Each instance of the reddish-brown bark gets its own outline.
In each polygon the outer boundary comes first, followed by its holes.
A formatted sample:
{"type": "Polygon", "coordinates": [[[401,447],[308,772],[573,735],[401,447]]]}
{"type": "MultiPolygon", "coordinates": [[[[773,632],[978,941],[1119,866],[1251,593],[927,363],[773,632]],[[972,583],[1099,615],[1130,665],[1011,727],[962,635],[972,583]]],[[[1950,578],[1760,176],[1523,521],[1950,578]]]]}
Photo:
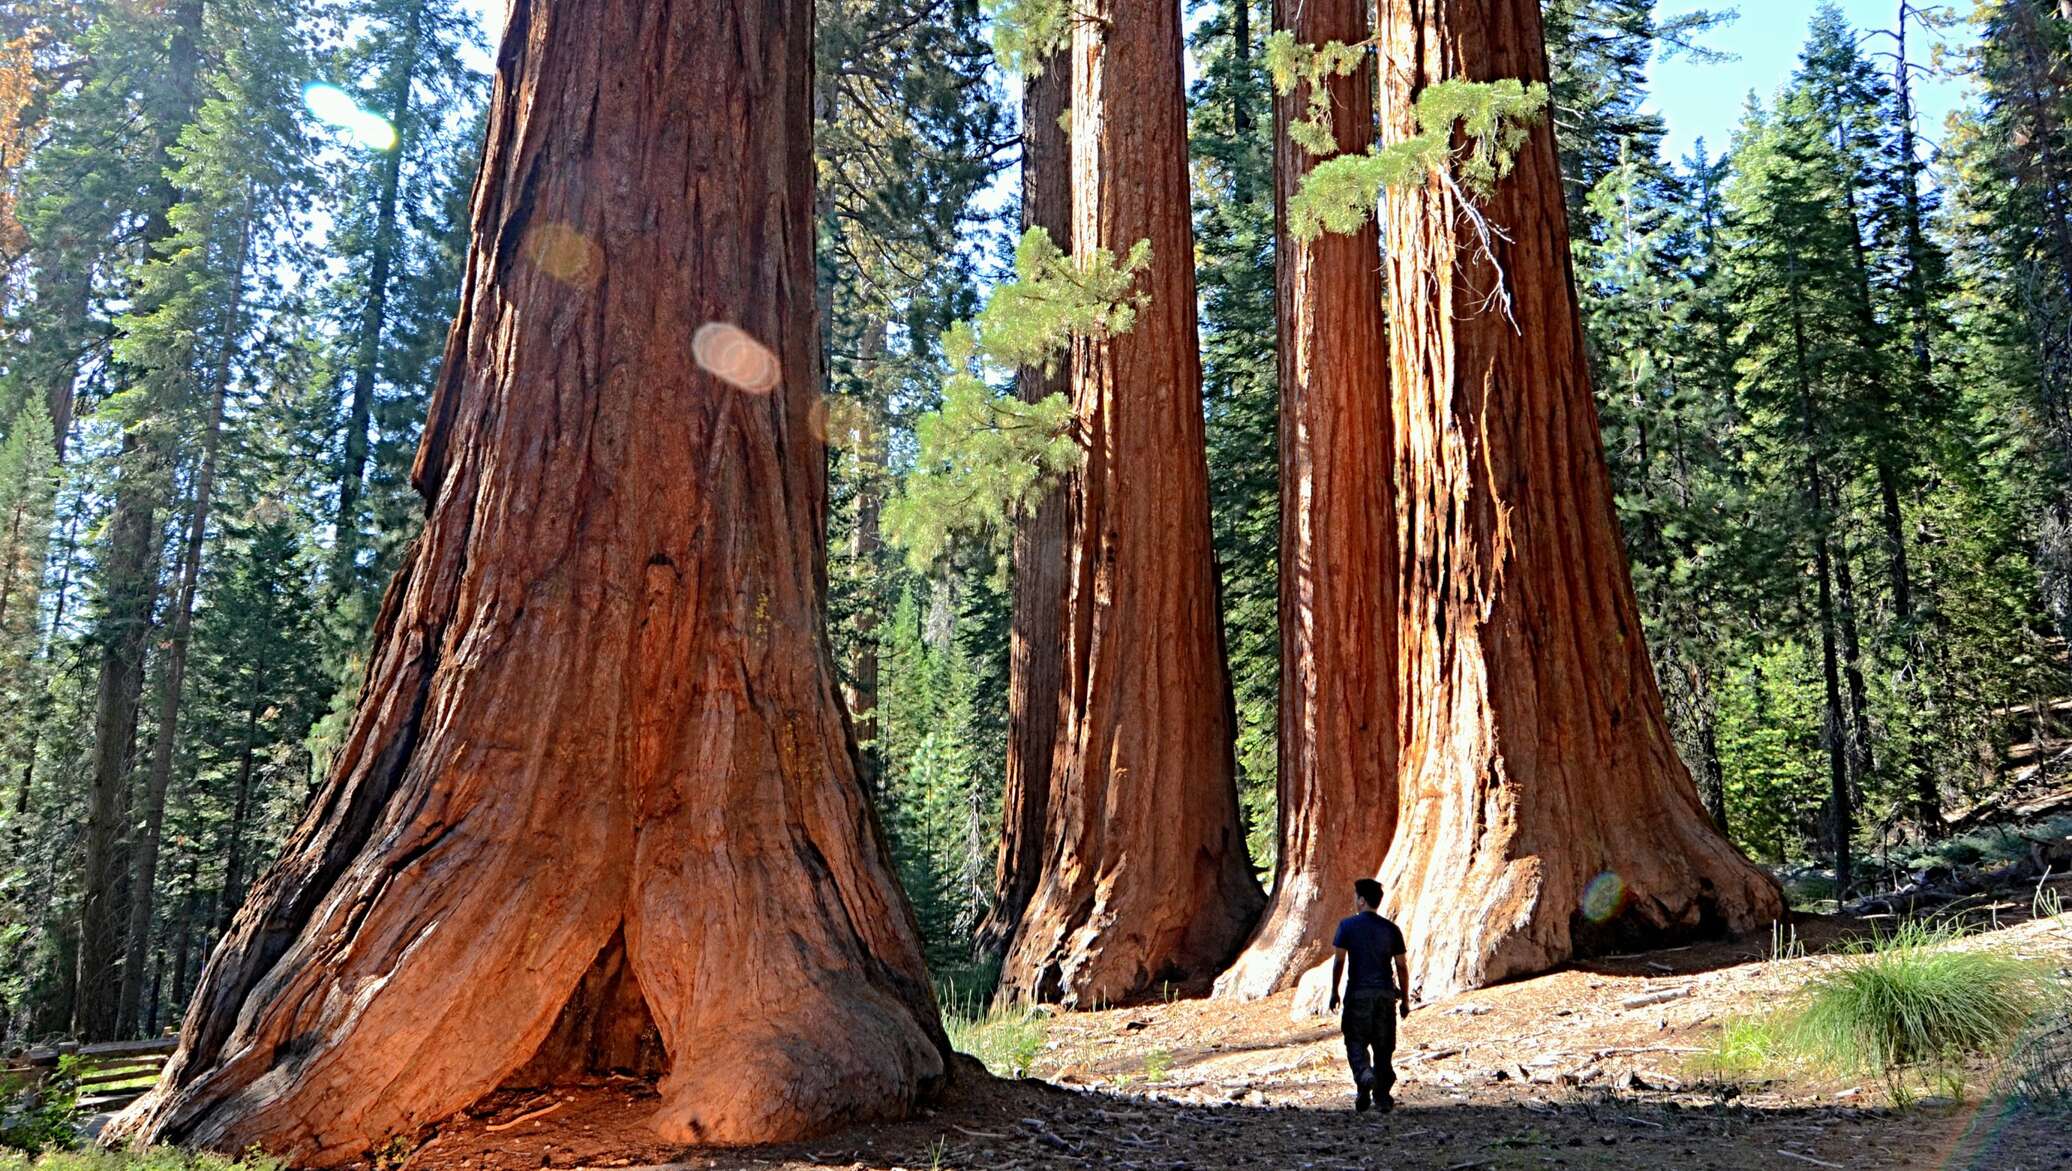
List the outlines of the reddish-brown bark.
{"type": "MultiPolygon", "coordinates": [[[[1427,997],[1545,968],[1580,953],[1715,930],[1754,928],[1781,912],[1778,889],[1713,829],[1669,734],[1644,644],[1611,497],[1585,362],[1551,125],[1543,120],[1483,212],[1506,233],[1485,256],[1457,195],[1435,180],[1389,197],[1383,221],[1390,277],[1391,367],[1405,572],[1400,651],[1407,718],[1401,811],[1382,881],[1411,943],[1414,977],[1427,997]],[[1508,312],[1490,296],[1508,292],[1508,312]]],[[[1412,101],[1423,86],[1449,78],[1545,80],[1547,71],[1538,0],[1381,0],[1384,142],[1413,134],[1412,101]]]]}
{"type": "MultiPolygon", "coordinates": [[[[1280,991],[1330,954],[1331,925],[1352,909],[1351,883],[1379,871],[1396,819],[1397,718],[1395,676],[1396,539],[1393,504],[1386,338],[1377,227],[1298,242],[1286,229],[1286,206],[1318,159],[1288,139],[1286,122],[1307,112],[1307,86],[1275,103],[1281,494],[1280,596],[1281,662],[1278,780],[1279,849],[1274,887],[1265,915],[1236,964],[1217,981],[1217,994],[1252,999],[1280,991]]],[[[1366,0],[1280,0],[1274,23],[1303,43],[1361,43],[1370,35],[1366,0]]],[[[1341,152],[1362,152],[1372,140],[1374,74],[1371,59],[1354,73],[1330,81],[1335,142],[1341,152]]]]}
{"type": "Polygon", "coordinates": [[[232,1149],[257,1143],[301,1166],[342,1165],[401,1132],[444,1118],[508,1079],[581,1060],[633,1061],[650,1020],[669,1061],[654,1126],[671,1140],[734,1143],[790,1138],[848,1120],[900,1114],[945,1073],[945,1048],[914,926],[862,789],[824,630],[824,452],[813,422],[819,383],[813,279],[808,0],[711,0],[671,6],[612,0],[578,6],[531,0],[514,11],[500,57],[464,296],[414,475],[429,504],[425,530],[385,599],[361,703],[327,784],[210,961],[162,1083],[117,1123],[119,1135],[232,1149]],[[729,322],[768,348],[776,383],[720,381],[693,360],[694,335],[707,322],[729,322]]]}
{"type": "Polygon", "coordinates": [[[1008,952],[1001,979],[1004,995],[1082,1005],[1118,1001],[1160,985],[1202,982],[1228,963],[1263,901],[1245,856],[1235,789],[1228,673],[1223,654],[1210,537],[1178,7],[1169,0],[1099,0],[1074,29],[1071,129],[1074,255],[1100,248],[1121,257],[1139,240],[1151,241],[1152,260],[1138,287],[1151,297],[1126,334],[1074,342],[1073,402],[1087,457],[1071,488],[1074,530],[1064,622],[1064,681],[1043,874],[1008,952]]]}
{"type": "MultiPolygon", "coordinates": [[[[1045,829],[1064,669],[1062,627],[1071,536],[1069,493],[1061,486],[1041,494],[1016,521],[1012,554],[1013,584],[1010,659],[1009,729],[1001,843],[997,857],[993,905],[977,936],[981,951],[1003,950],[1021,919],[1041,873],[1046,841],[1045,829]]],[[[1043,63],[1043,73],[1023,80],[1022,137],[1022,222],[1024,229],[1043,228],[1060,248],[1071,249],[1071,160],[1069,134],[1061,122],[1071,105],[1071,58],[1062,51],[1043,63]]],[[[1018,396],[1031,403],[1072,391],[1066,365],[1061,361],[1050,367],[1028,367],[1018,373],[1018,396]]]]}

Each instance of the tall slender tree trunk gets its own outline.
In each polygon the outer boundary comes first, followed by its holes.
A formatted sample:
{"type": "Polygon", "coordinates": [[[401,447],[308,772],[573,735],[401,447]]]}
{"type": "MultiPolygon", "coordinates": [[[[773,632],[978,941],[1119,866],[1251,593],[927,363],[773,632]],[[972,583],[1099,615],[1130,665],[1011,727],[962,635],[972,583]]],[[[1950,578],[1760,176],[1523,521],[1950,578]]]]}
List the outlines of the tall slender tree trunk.
{"type": "MultiPolygon", "coordinates": [[[[88,819],[82,850],[80,934],[72,1032],[85,1041],[115,1036],[120,1019],[120,960],[125,922],[121,897],[124,806],[158,583],[159,509],[172,457],[162,419],[147,417],[130,425],[122,442],[122,471],[115,488],[101,577],[100,653],[90,764],[88,819]]],[[[159,245],[171,235],[169,213],[178,196],[169,177],[172,145],[197,108],[196,70],[203,13],[203,0],[178,0],[168,11],[168,81],[176,107],[159,131],[157,153],[167,173],[154,185],[143,234],[146,261],[154,258],[159,245]]],[[[149,401],[141,408],[149,417],[173,404],[149,401]]]]}
{"type": "MultiPolygon", "coordinates": [[[[1396,614],[1399,573],[1393,480],[1394,460],[1378,226],[1301,242],[1287,232],[1287,206],[1318,159],[1289,139],[1286,123],[1305,114],[1310,98],[1306,87],[1275,102],[1275,152],[1281,512],[1279,627],[1281,634],[1276,876],[1266,912],[1237,962],[1217,983],[1218,994],[1252,1000],[1287,987],[1331,954],[1331,925],[1352,907],[1352,881],[1378,874],[1396,819],[1398,746],[1396,614]]],[[[1273,20],[1300,43],[1363,43],[1370,35],[1367,0],[1279,0],[1273,20]]],[[[1373,139],[1374,71],[1371,58],[1351,74],[1329,81],[1337,152],[1362,152],[1373,139]]]]}
{"type": "Polygon", "coordinates": [[[1694,658],[1684,657],[1683,667],[1691,700],[1696,769],[1694,780],[1709,817],[1722,835],[1729,835],[1729,822],[1725,799],[1726,789],[1723,764],[1718,747],[1718,702],[1709,670],[1694,658]]]}
{"type": "MultiPolygon", "coordinates": [[[[1249,139],[1252,125],[1251,95],[1247,78],[1250,68],[1251,43],[1250,16],[1252,0],[1235,0],[1231,5],[1232,55],[1240,74],[1240,84],[1231,87],[1231,112],[1233,137],[1240,145],[1249,139]]],[[[1233,198],[1239,205],[1250,204],[1252,197],[1250,168],[1240,166],[1233,168],[1233,198]]]]}
{"type": "MultiPolygon", "coordinates": [[[[1070,492],[1061,485],[1038,498],[1017,520],[1013,538],[1008,741],[1001,838],[996,858],[992,907],[976,935],[981,953],[1004,952],[1038,883],[1047,846],[1046,824],[1064,673],[1063,618],[1072,535],[1070,492]]],[[[1045,62],[1042,74],[1022,79],[1022,228],[1043,228],[1061,249],[1072,249],[1071,137],[1062,122],[1071,105],[1072,59],[1062,52],[1045,62]]],[[[1062,364],[1054,368],[1026,367],[1017,374],[1017,392],[1024,401],[1036,402],[1071,391],[1069,372],[1062,364]]]]}
{"type": "MultiPolygon", "coordinates": [[[[1857,618],[1858,604],[1846,532],[1833,535],[1834,546],[1835,617],[1841,641],[1843,675],[1848,703],[1847,746],[1853,797],[1858,796],[1875,771],[1869,720],[1867,689],[1862,665],[1863,655],[1860,628],[1857,618]]],[[[1842,504],[1831,481],[1825,515],[1839,518],[1842,504]]]]}
{"type": "Polygon", "coordinates": [[[249,814],[253,789],[257,726],[261,700],[256,682],[248,699],[241,742],[232,816],[227,835],[223,896],[217,915],[210,918],[218,934],[229,931],[231,914],[243,903],[249,814]]]}
{"type": "Polygon", "coordinates": [[[879,608],[883,604],[880,565],[884,546],[881,525],[887,454],[883,439],[883,422],[887,413],[880,382],[887,330],[883,316],[875,316],[866,326],[859,342],[858,360],[863,372],[862,385],[867,388],[861,424],[854,438],[857,475],[855,519],[850,534],[849,556],[870,587],[869,595],[855,616],[853,645],[850,649],[850,682],[844,687],[844,697],[860,746],[860,760],[867,789],[877,794],[882,783],[882,759],[877,745],[880,661],[879,608]]]}
{"type": "Polygon", "coordinates": [[[413,478],[428,500],[427,526],[383,603],[363,698],[328,780],[210,961],[161,1084],[115,1124],[118,1135],[236,1150],[257,1143],[297,1166],[335,1166],[465,1107],[531,1063],[591,973],[625,961],[636,992],[587,1024],[606,1037],[652,1021],[670,1058],[652,1125],[666,1141],[732,1144],[794,1139],[842,1122],[902,1114],[945,1076],[947,1054],[914,924],[862,785],[825,630],[825,465],[814,417],[822,385],[814,302],[809,0],[718,0],[690,5],[532,0],[514,9],[500,55],[466,283],[413,478]]]}
{"type": "Polygon", "coordinates": [[[1065,607],[1064,678],[1043,873],[1006,957],[1001,982],[1005,995],[1074,1005],[1118,1002],[1166,983],[1203,985],[1232,958],[1264,901],[1247,862],[1236,791],[1231,704],[1211,546],[1178,6],[1170,0],[1097,0],[1073,32],[1073,254],[1084,259],[1100,248],[1119,256],[1148,239],[1152,257],[1138,287],[1150,296],[1128,333],[1073,344],[1073,402],[1087,457],[1072,487],[1074,537],[1065,607]]]}
{"type": "Polygon", "coordinates": [[[422,39],[423,2],[411,4],[400,49],[386,95],[389,117],[398,138],[395,146],[381,157],[381,177],[366,294],[358,327],[339,483],[333,572],[334,584],[343,588],[353,581],[360,547],[359,500],[365,484],[372,406],[380,371],[381,344],[387,323],[387,303],[399,233],[397,224],[402,162],[411,128],[413,91],[422,39]]]}
{"type": "MultiPolygon", "coordinates": [[[[1926,269],[1930,252],[1920,191],[1921,164],[1918,158],[1908,34],[1910,17],[1915,14],[1910,0],[1900,0],[1894,81],[1898,118],[1906,254],[1905,302],[1910,323],[1911,394],[1918,402],[1935,393],[1933,347],[1936,324],[1926,269]]],[[[1889,535],[1901,537],[1893,545],[1894,618],[1899,630],[1907,669],[1922,650],[1911,577],[1907,563],[1897,478],[1880,476],[1881,501],[1889,535]]],[[[1943,825],[1940,785],[1925,737],[1915,737],[1910,749],[1908,770],[1913,781],[1915,814],[1923,835],[1932,840],[1942,835],[1943,825]]],[[[1932,708],[1934,697],[1926,687],[1917,684],[1913,689],[1920,702],[1932,708]]]]}
{"type": "Polygon", "coordinates": [[[249,210],[241,234],[220,352],[211,378],[210,405],[172,610],[170,636],[166,647],[157,725],[146,786],[144,820],[133,855],[133,877],[121,987],[121,1032],[133,1032],[143,990],[144,966],[152,932],[156,875],[167,793],[171,778],[179,726],[194,603],[203,555],[232,364],[240,334],[244,289],[244,266],[251,230],[249,210]]]}
{"type": "Polygon", "coordinates": [[[84,1040],[113,1039],[119,1027],[120,960],[124,945],[122,852],[129,777],[158,577],[158,498],[166,472],[161,442],[132,433],[123,442],[123,462],[101,570],[100,661],[94,709],[87,819],[82,851],[80,933],[72,1031],[84,1040]]]}
{"type": "MultiPolygon", "coordinates": [[[[1436,179],[1389,197],[1383,223],[1390,283],[1391,363],[1405,569],[1399,631],[1407,724],[1400,815],[1383,875],[1389,906],[1414,941],[1413,978],[1428,997],[1546,968],[1574,956],[1671,938],[1756,927],[1782,912],[1778,887],[1714,830],[1672,743],[1646,649],[1611,497],[1569,264],[1566,216],[1551,127],[1543,120],[1482,212],[1508,235],[1491,258],[1456,190],[1436,179]],[[1499,288],[1509,302],[1484,307],[1499,288]]],[[[1416,134],[1412,103],[1424,86],[1450,79],[1548,78],[1538,0],[1383,0],[1380,9],[1384,142],[1416,134]]]]}
{"type": "Polygon", "coordinates": [[[1789,271],[1795,384],[1804,454],[1804,499],[1812,532],[1816,585],[1816,616],[1821,632],[1823,681],[1823,739],[1829,763],[1828,831],[1830,851],[1836,864],[1836,898],[1846,893],[1852,871],[1851,847],[1854,826],[1852,758],[1848,748],[1849,734],[1843,701],[1833,580],[1834,576],[1829,499],[1822,467],[1823,432],[1814,404],[1804,311],[1799,284],[1800,273],[1795,257],[1789,271]]]}

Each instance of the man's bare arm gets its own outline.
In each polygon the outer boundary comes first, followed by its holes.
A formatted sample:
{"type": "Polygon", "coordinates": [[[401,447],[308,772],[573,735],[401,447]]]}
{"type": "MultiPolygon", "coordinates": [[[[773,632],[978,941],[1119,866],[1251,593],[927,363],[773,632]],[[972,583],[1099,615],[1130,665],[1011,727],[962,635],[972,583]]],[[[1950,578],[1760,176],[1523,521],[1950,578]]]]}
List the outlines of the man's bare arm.
{"type": "Polygon", "coordinates": [[[1329,1008],[1335,1010],[1340,1002],[1340,983],[1347,956],[1347,952],[1342,948],[1335,948],[1332,968],[1329,1001],[1329,1008]]]}
{"type": "Polygon", "coordinates": [[[1411,999],[1409,973],[1406,954],[1399,953],[1393,958],[1397,985],[1399,992],[1400,1012],[1403,1017],[1407,1017],[1411,1010],[1411,999]]]}

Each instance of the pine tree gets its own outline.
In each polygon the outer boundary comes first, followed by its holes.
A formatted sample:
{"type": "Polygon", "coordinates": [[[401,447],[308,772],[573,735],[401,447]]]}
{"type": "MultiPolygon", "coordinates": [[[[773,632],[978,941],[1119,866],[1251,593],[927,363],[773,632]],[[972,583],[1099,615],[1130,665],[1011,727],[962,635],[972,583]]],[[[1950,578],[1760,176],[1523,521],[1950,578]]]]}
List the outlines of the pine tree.
{"type": "Polygon", "coordinates": [[[312,70],[312,53],[299,19],[301,12],[267,0],[220,0],[215,51],[220,62],[204,83],[208,95],[172,153],[180,200],[168,214],[170,233],[139,277],[135,308],[117,321],[116,360],[138,374],[138,392],[182,416],[170,424],[181,433],[180,446],[195,451],[174,559],[157,707],[139,820],[128,846],[133,859],[117,1028],[130,1033],[142,1010],[165,806],[178,738],[193,613],[205,553],[231,386],[253,323],[248,287],[258,271],[291,269],[298,258],[264,242],[301,231],[314,176],[308,160],[313,150],[298,116],[298,87],[312,70]]]}
{"type": "MultiPolygon", "coordinates": [[[[334,291],[350,338],[350,364],[344,373],[333,576],[340,593],[380,588],[394,560],[377,557],[371,566],[362,566],[370,460],[382,442],[396,442],[388,428],[419,417],[438,359],[413,343],[428,321],[442,325],[451,318],[458,282],[451,249],[418,226],[428,219],[465,224],[448,206],[456,153],[471,167],[480,147],[473,109],[480,100],[481,79],[466,66],[464,56],[477,40],[474,17],[453,0],[369,0],[357,14],[367,28],[342,65],[343,77],[363,107],[384,119],[395,137],[388,149],[350,152],[342,166],[349,172],[340,192],[343,216],[335,247],[347,263],[347,274],[334,291]],[[382,415],[404,415],[383,427],[382,415]]],[[[347,618],[355,627],[371,608],[363,599],[347,618]]]]}
{"type": "MultiPolygon", "coordinates": [[[[43,575],[58,487],[51,423],[42,401],[32,398],[13,416],[0,443],[0,765],[12,765],[24,758],[41,682],[41,656],[43,575]]],[[[9,810],[18,813],[27,797],[25,772],[16,799],[0,807],[0,822],[7,822],[9,810]]]]}

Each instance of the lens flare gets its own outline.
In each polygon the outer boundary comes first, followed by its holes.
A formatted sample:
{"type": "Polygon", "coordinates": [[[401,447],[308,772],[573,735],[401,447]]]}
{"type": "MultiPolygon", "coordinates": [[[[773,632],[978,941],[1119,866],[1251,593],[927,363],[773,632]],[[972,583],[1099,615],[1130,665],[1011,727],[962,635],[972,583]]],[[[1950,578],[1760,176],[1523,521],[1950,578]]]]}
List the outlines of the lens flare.
{"type": "Polygon", "coordinates": [[[395,128],[387,119],[367,111],[359,111],[348,128],[350,132],[362,145],[379,152],[385,152],[394,148],[398,140],[395,128]]]}
{"type": "Polygon", "coordinates": [[[585,234],[566,224],[548,223],[528,228],[524,246],[526,256],[546,274],[563,283],[581,289],[591,288],[602,274],[604,260],[602,248],[585,234]]]}
{"type": "Polygon", "coordinates": [[[1623,908],[1626,893],[1623,881],[1615,872],[1605,871],[1594,877],[1587,886],[1583,896],[1582,909],[1585,916],[1594,923],[1606,923],[1616,916],[1623,908]]]}
{"type": "Polygon", "coordinates": [[[868,450],[873,439],[870,410],[854,398],[842,395],[826,395],[816,402],[808,419],[816,437],[829,446],[841,449],[868,450]]]}
{"type": "Polygon", "coordinates": [[[737,388],[754,393],[768,392],[776,386],[781,376],[780,365],[775,355],[765,346],[740,328],[727,323],[707,322],[696,331],[692,340],[693,356],[700,367],[737,388]]]}
{"type": "Polygon", "coordinates": [[[339,87],[323,83],[314,83],[305,87],[302,93],[305,106],[313,116],[320,121],[333,126],[346,126],[360,114],[358,104],[352,97],[339,87]]]}
{"type": "Polygon", "coordinates": [[[361,108],[351,95],[339,87],[325,83],[312,83],[302,90],[305,107],[314,118],[328,126],[345,131],[362,146],[378,151],[392,150],[397,142],[396,129],[386,118],[361,108]]]}

